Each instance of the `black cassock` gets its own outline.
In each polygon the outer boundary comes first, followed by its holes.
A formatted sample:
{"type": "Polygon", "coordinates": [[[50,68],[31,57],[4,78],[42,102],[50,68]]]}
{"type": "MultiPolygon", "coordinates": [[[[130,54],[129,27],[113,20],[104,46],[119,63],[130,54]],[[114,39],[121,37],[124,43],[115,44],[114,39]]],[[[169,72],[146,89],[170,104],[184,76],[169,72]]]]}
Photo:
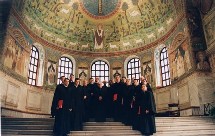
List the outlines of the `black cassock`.
{"type": "Polygon", "coordinates": [[[122,114],[124,114],[122,110],[123,104],[123,92],[125,87],[124,87],[125,85],[121,82],[117,83],[117,82],[113,84],[112,89],[113,106],[113,116],[115,121],[122,121],[122,114]]]}
{"type": "Polygon", "coordinates": [[[61,88],[65,86],[62,84],[58,84],[56,87],[53,98],[52,103],[51,109],[51,113],[52,117],[55,117],[56,115],[57,109],[56,109],[58,101],[59,97],[58,99],[59,95],[61,89],[62,90],[61,88]]]}
{"type": "Polygon", "coordinates": [[[142,134],[147,135],[153,135],[151,134],[156,133],[155,117],[156,109],[155,102],[153,92],[149,91],[140,91],[137,99],[138,103],[138,111],[139,117],[138,128],[141,132],[142,134]],[[147,110],[150,112],[146,113],[146,111],[147,110]]]}
{"type": "Polygon", "coordinates": [[[105,94],[106,88],[102,87],[103,88],[98,88],[97,87],[95,96],[96,100],[96,106],[97,104],[96,109],[96,113],[95,120],[98,122],[104,122],[105,120],[105,94]],[[100,98],[102,99],[99,99],[100,98]]]}
{"type": "Polygon", "coordinates": [[[74,121],[72,123],[72,130],[78,131],[82,130],[83,126],[82,124],[83,122],[84,103],[83,100],[82,87],[80,85],[76,86],[75,85],[71,87],[72,91],[73,93],[74,91],[75,96],[75,100],[74,115],[74,121]]]}
{"type": "Polygon", "coordinates": [[[53,130],[54,134],[58,135],[62,135],[69,134],[70,132],[70,116],[71,112],[73,112],[74,107],[74,103],[73,99],[74,95],[71,91],[71,88],[63,86],[62,85],[59,89],[55,98],[57,102],[56,105],[52,105],[56,108],[55,121],[53,130]],[[62,104],[62,108],[61,105],[59,108],[59,101],[62,101],[60,105],[62,104]]]}
{"type": "Polygon", "coordinates": [[[84,99],[83,102],[84,106],[83,104],[84,107],[83,112],[83,117],[84,121],[88,121],[90,116],[89,117],[90,113],[90,104],[89,106],[90,102],[89,104],[90,100],[90,90],[89,86],[83,86],[82,89],[82,98],[84,99]],[[86,97],[84,100],[85,95],[86,97]]]}

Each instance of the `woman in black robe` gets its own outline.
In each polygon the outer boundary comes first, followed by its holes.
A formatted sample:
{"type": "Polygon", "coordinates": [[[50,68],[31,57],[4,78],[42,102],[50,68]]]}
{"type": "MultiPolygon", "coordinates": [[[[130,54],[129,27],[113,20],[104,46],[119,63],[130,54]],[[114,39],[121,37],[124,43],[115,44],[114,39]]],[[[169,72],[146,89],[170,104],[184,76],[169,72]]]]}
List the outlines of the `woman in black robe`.
{"type": "Polygon", "coordinates": [[[153,92],[147,90],[147,89],[146,85],[142,85],[141,88],[141,92],[139,92],[137,100],[138,102],[138,115],[140,116],[138,124],[138,128],[144,136],[145,135],[153,135],[153,133],[156,133],[155,117],[156,109],[155,102],[153,94],[153,92]]]}
{"type": "Polygon", "coordinates": [[[71,91],[69,87],[69,80],[67,77],[64,81],[64,85],[62,86],[61,87],[58,93],[57,101],[57,105],[55,105],[56,109],[55,120],[53,131],[54,135],[59,136],[65,136],[70,133],[70,114],[73,110],[74,106],[74,102],[73,104],[72,99],[74,97],[72,92],[71,91]]]}

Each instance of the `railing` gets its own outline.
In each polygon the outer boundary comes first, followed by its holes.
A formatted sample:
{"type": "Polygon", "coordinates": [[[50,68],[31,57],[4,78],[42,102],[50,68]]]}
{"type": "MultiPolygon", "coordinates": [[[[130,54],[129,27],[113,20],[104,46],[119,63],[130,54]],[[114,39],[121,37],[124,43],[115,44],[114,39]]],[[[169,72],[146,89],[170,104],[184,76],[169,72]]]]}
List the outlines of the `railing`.
{"type": "Polygon", "coordinates": [[[211,112],[211,111],[214,107],[213,104],[215,103],[206,103],[208,104],[204,104],[204,114],[205,116],[209,116],[211,112]]]}

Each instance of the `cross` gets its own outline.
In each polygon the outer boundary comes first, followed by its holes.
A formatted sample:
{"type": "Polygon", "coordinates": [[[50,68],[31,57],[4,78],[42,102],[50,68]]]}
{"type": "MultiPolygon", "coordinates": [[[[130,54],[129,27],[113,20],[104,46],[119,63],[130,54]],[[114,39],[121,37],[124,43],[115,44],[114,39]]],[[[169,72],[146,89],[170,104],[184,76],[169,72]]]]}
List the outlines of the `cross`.
{"type": "Polygon", "coordinates": [[[98,14],[101,15],[102,15],[102,0],[98,0],[98,14]]]}

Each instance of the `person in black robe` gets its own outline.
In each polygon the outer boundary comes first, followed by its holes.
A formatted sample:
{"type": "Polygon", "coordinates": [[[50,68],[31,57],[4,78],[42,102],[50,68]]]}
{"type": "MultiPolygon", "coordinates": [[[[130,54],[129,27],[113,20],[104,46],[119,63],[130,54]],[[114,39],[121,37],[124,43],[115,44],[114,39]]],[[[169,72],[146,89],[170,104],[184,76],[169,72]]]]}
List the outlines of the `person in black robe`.
{"type": "Polygon", "coordinates": [[[61,88],[64,86],[63,81],[64,83],[65,76],[61,76],[60,78],[61,82],[61,84],[58,84],[56,87],[53,98],[52,102],[51,111],[51,118],[54,118],[56,114],[57,108],[56,110],[59,95],[61,89],[62,90],[61,88]]]}
{"type": "Polygon", "coordinates": [[[113,84],[114,84],[112,80],[109,80],[108,84],[109,82],[109,86],[107,87],[107,91],[105,96],[106,98],[106,103],[107,101],[106,105],[107,109],[106,107],[106,113],[107,111],[106,116],[108,118],[112,118],[113,116],[113,98],[112,94],[113,90],[112,88],[113,84]]]}
{"type": "Polygon", "coordinates": [[[147,90],[147,89],[146,85],[142,85],[141,88],[141,92],[139,94],[137,99],[138,103],[138,114],[140,117],[138,129],[140,130],[143,135],[153,135],[153,133],[156,133],[155,116],[156,111],[156,107],[154,97],[153,92],[147,90]]]}
{"type": "Polygon", "coordinates": [[[74,78],[75,78],[73,74],[70,74],[69,85],[70,87],[74,85],[74,78]]]}
{"type": "Polygon", "coordinates": [[[100,82],[99,84],[98,82],[98,88],[96,90],[96,94],[95,94],[97,106],[96,113],[95,121],[100,122],[104,122],[105,120],[105,96],[104,98],[105,93],[105,89],[103,85],[104,84],[100,82]]]}
{"type": "Polygon", "coordinates": [[[132,116],[131,111],[131,105],[133,98],[132,92],[133,90],[131,83],[131,80],[130,79],[126,79],[126,85],[124,95],[124,111],[125,117],[124,115],[125,120],[124,118],[124,124],[127,125],[131,125],[132,118],[131,114],[132,116]]]}
{"type": "Polygon", "coordinates": [[[72,101],[74,97],[74,95],[71,91],[70,87],[69,86],[69,80],[67,77],[64,81],[64,85],[61,87],[59,92],[58,95],[56,108],[57,109],[55,119],[53,131],[54,135],[59,136],[68,136],[66,135],[70,133],[70,113],[73,112],[74,106],[74,101],[72,101]]]}
{"type": "Polygon", "coordinates": [[[137,114],[138,112],[138,103],[137,98],[139,94],[139,93],[141,90],[141,88],[139,84],[138,79],[134,79],[133,81],[132,90],[130,93],[131,101],[131,113],[132,123],[131,121],[132,125],[132,129],[137,130],[138,130],[139,115],[137,114]]]}
{"type": "Polygon", "coordinates": [[[81,131],[83,128],[83,124],[82,126],[83,120],[83,113],[84,109],[83,109],[84,107],[82,94],[83,90],[82,92],[82,86],[80,84],[80,80],[79,78],[75,78],[75,81],[73,86],[71,86],[72,93],[73,91],[75,94],[75,100],[74,115],[74,119],[72,123],[71,121],[72,125],[72,130],[77,131],[81,131]]]}
{"type": "Polygon", "coordinates": [[[86,84],[88,83],[87,80],[84,80],[83,83],[82,91],[82,95],[84,103],[84,105],[83,118],[85,122],[89,120],[90,110],[90,104],[89,106],[90,102],[89,104],[90,93],[90,89],[88,85],[86,84]]]}
{"type": "Polygon", "coordinates": [[[89,117],[91,118],[95,118],[95,105],[96,107],[95,103],[96,99],[95,101],[95,95],[94,97],[95,92],[94,85],[95,87],[94,83],[94,79],[92,77],[91,79],[90,77],[88,86],[89,88],[89,95],[90,93],[89,100],[89,117]]]}
{"type": "Polygon", "coordinates": [[[112,92],[113,90],[112,94],[113,102],[113,113],[114,111],[113,116],[115,121],[122,121],[122,116],[123,112],[122,114],[123,97],[122,93],[124,88],[124,83],[123,85],[121,81],[120,83],[120,75],[116,75],[115,78],[115,82],[112,87],[112,92]]]}

